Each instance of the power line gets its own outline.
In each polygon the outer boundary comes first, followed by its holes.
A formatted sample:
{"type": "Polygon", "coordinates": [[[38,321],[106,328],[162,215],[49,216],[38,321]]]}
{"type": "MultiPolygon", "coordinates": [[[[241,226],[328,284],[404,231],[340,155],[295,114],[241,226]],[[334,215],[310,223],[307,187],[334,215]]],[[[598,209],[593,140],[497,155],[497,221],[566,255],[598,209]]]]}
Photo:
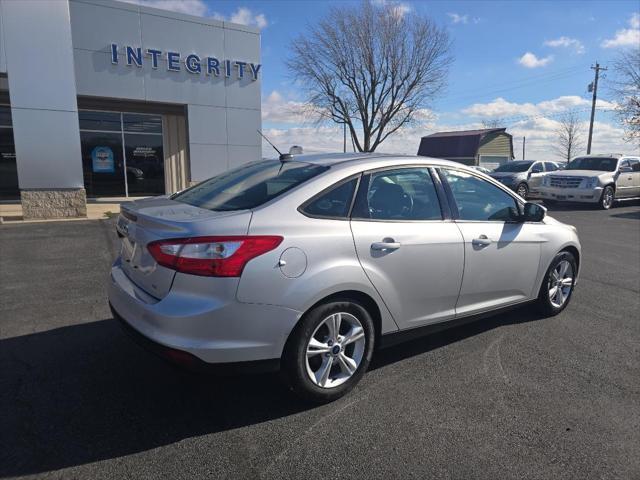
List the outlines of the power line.
{"type": "Polygon", "coordinates": [[[468,90],[461,95],[446,98],[449,101],[458,101],[473,98],[525,88],[542,83],[547,83],[571,77],[579,73],[584,68],[581,66],[575,66],[563,70],[525,78],[511,82],[507,82],[502,84],[493,84],[496,85],[504,85],[504,87],[489,90],[483,89],[474,89],[468,90]]]}

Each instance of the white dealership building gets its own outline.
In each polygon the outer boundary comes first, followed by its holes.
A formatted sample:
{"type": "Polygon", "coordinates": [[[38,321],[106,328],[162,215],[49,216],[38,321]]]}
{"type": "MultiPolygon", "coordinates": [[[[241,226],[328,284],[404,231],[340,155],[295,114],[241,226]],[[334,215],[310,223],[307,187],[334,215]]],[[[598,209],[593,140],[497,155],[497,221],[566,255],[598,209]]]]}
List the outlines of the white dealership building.
{"type": "Polygon", "coordinates": [[[25,219],[86,215],[86,198],[158,195],[173,192],[238,165],[260,158],[261,93],[260,32],[252,27],[107,0],[0,0],[0,201],[21,199],[25,219]]]}

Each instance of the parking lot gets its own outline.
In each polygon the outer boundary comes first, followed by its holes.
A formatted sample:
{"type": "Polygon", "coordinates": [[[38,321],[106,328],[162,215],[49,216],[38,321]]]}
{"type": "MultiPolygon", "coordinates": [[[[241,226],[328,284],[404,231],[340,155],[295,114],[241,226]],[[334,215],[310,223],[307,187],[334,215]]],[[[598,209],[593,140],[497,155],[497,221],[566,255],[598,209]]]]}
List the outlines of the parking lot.
{"type": "Polygon", "coordinates": [[[640,478],[640,208],[637,201],[605,212],[581,207],[563,207],[549,214],[577,226],[584,251],[580,280],[570,307],[557,317],[545,319],[525,308],[379,352],[369,373],[350,395],[332,404],[317,407],[304,404],[290,395],[273,375],[221,378],[181,372],[137,347],[122,331],[110,315],[105,292],[107,273],[118,246],[112,220],[0,225],[0,477],[43,476],[55,478],[398,478],[640,478]]]}

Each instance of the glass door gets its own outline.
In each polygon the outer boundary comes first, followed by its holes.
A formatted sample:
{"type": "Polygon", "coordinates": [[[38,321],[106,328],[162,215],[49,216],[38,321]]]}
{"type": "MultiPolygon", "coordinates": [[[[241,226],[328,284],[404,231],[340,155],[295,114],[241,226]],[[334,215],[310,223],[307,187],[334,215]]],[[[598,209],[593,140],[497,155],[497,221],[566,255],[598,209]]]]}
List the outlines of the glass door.
{"type": "Polygon", "coordinates": [[[10,107],[2,105],[0,108],[0,199],[5,200],[14,200],[20,198],[18,182],[16,159],[15,147],[13,135],[11,112],[10,107]]]}
{"type": "Polygon", "coordinates": [[[135,114],[123,113],[124,142],[127,165],[127,175],[128,195],[133,196],[146,196],[161,195],[165,193],[165,182],[162,125],[162,117],[158,115],[135,114]]]}
{"type": "Polygon", "coordinates": [[[79,111],[80,131],[85,188],[88,196],[146,196],[161,195],[165,192],[163,140],[162,135],[162,115],[97,111],[79,111]]]}

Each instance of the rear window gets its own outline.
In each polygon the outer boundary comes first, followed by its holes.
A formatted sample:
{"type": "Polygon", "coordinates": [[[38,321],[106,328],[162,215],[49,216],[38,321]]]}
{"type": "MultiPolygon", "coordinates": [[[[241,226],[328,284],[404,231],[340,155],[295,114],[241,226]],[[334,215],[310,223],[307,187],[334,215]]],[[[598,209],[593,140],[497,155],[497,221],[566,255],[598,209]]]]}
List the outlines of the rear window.
{"type": "Polygon", "coordinates": [[[172,196],[170,199],[198,207],[216,211],[228,211],[249,209],[257,207],[277,197],[327,170],[329,167],[297,162],[283,162],[272,160],[251,162],[200,183],[186,190],[172,196]]]}
{"type": "Polygon", "coordinates": [[[605,171],[616,171],[618,161],[617,158],[599,157],[579,157],[581,158],[576,158],[567,164],[566,170],[582,170],[605,171]]]}

